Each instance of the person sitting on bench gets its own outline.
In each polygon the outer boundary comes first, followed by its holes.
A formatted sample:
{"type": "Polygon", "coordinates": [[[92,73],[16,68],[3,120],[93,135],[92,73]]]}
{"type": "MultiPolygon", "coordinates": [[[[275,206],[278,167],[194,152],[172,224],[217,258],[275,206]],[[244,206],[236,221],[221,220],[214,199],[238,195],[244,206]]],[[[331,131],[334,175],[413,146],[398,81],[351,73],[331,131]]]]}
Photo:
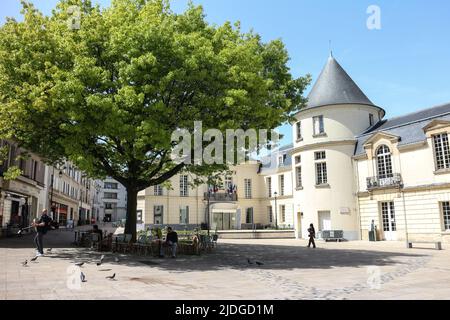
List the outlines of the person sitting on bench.
{"type": "MultiPolygon", "coordinates": [[[[178,236],[176,232],[170,227],[167,228],[168,232],[166,238],[166,240],[164,244],[165,246],[169,246],[171,250],[172,258],[176,258],[176,254],[178,242],[178,236]]],[[[164,255],[164,251],[163,246],[161,246],[160,255],[162,258],[164,255]]]]}

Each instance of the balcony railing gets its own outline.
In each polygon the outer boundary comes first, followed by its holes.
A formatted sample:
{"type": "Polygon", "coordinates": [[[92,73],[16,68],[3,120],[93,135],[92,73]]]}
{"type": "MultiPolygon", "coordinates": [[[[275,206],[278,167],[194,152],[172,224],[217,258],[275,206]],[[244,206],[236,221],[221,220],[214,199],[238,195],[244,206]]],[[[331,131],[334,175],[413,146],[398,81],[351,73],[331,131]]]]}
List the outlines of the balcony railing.
{"type": "MultiPolygon", "coordinates": [[[[234,202],[238,200],[237,194],[233,193],[210,193],[209,196],[209,201],[214,202],[234,202]]],[[[204,193],[204,200],[208,200],[208,193],[204,193]]]]}
{"type": "Polygon", "coordinates": [[[371,177],[367,178],[367,189],[369,190],[382,188],[397,187],[399,188],[402,187],[402,179],[400,174],[393,174],[392,177],[371,177]]]}

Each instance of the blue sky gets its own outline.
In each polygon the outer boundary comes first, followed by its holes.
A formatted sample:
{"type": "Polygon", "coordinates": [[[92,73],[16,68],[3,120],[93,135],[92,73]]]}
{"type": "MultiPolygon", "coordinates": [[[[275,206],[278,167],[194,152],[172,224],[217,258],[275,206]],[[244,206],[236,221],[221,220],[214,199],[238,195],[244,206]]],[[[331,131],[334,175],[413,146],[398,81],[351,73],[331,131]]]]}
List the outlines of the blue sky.
{"type": "MultiPolygon", "coordinates": [[[[450,1],[446,0],[339,0],[194,0],[194,3],[203,5],[208,20],[212,23],[221,24],[226,21],[240,21],[244,30],[253,29],[267,41],[280,38],[285,42],[291,58],[290,65],[293,75],[298,76],[310,73],[316,80],[329,54],[329,40],[332,40],[333,55],[372,101],[386,110],[389,118],[444,103],[450,102],[450,1]],[[381,30],[370,30],[365,26],[369,15],[365,12],[370,5],[377,5],[381,10],[381,30]]],[[[20,0],[1,0],[0,5],[0,24],[6,16],[20,17],[20,0]]],[[[33,4],[48,15],[58,0],[34,0],[33,4]]],[[[179,13],[186,8],[188,0],[172,0],[173,9],[179,13]]],[[[285,127],[281,129],[288,142],[291,133],[289,128],[285,127]]],[[[108,5],[110,0],[96,0],[103,5],[108,5]]]]}

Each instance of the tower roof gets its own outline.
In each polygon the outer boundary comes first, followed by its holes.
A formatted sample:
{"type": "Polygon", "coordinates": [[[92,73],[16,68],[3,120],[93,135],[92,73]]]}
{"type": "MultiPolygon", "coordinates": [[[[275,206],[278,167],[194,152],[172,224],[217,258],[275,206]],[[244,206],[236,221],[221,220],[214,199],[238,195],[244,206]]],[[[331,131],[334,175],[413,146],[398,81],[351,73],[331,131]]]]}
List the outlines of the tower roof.
{"type": "Polygon", "coordinates": [[[367,97],[336,60],[331,54],[328,60],[318,79],[314,85],[308,97],[307,109],[312,108],[330,105],[345,104],[358,104],[375,106],[367,97]]]}

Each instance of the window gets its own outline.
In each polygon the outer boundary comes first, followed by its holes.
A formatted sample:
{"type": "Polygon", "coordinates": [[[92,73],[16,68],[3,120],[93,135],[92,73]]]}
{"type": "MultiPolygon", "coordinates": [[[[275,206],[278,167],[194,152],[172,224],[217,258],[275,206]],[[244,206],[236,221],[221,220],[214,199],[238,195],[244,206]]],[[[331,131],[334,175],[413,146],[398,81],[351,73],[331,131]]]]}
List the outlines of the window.
{"type": "Polygon", "coordinates": [[[296,187],[298,188],[302,188],[302,179],[301,166],[297,166],[299,167],[296,167],[296,172],[295,170],[296,178],[296,187]]]}
{"type": "Polygon", "coordinates": [[[269,223],[273,223],[273,210],[272,206],[268,206],[268,211],[269,223]]]}
{"type": "Polygon", "coordinates": [[[280,156],[279,157],[278,163],[280,167],[285,166],[287,157],[287,155],[285,154],[280,156]]]}
{"type": "Polygon", "coordinates": [[[323,185],[327,184],[327,170],[326,163],[324,162],[322,163],[316,163],[316,185],[323,185]]]}
{"type": "Polygon", "coordinates": [[[281,175],[280,174],[279,179],[280,195],[280,196],[284,196],[285,184],[284,175],[285,174],[281,175]]]}
{"type": "Polygon", "coordinates": [[[314,134],[315,136],[324,134],[325,133],[324,128],[323,116],[315,116],[317,117],[313,117],[313,126],[314,134]]]}
{"type": "Polygon", "coordinates": [[[392,178],[393,176],[392,163],[390,149],[385,145],[381,145],[383,146],[380,146],[377,152],[377,163],[378,177],[381,179],[392,178]]]}
{"type": "Polygon", "coordinates": [[[374,116],[373,114],[369,114],[369,125],[371,128],[374,124],[374,116]]]}
{"type": "Polygon", "coordinates": [[[244,187],[245,194],[245,198],[247,199],[251,199],[252,197],[252,184],[251,179],[244,179],[244,183],[245,189],[244,187]]]}
{"type": "Polygon", "coordinates": [[[111,193],[105,192],[104,194],[104,198],[107,199],[117,199],[117,193],[111,193]]]}
{"type": "Polygon", "coordinates": [[[301,122],[297,122],[296,125],[296,133],[297,141],[302,140],[301,124],[301,122]]]}
{"type": "Polygon", "coordinates": [[[280,211],[281,217],[280,216],[281,222],[281,223],[285,223],[286,221],[286,209],[285,205],[281,205],[280,207],[280,211]]]}
{"type": "Polygon", "coordinates": [[[253,216],[253,208],[247,208],[246,211],[246,223],[248,224],[252,224],[254,223],[253,216]]]}
{"type": "Polygon", "coordinates": [[[299,155],[295,157],[295,164],[297,164],[301,163],[301,156],[299,155]]]}
{"type": "Polygon", "coordinates": [[[326,158],[326,152],[324,151],[320,151],[322,152],[315,152],[315,160],[325,160],[326,158]]]}
{"type": "Polygon", "coordinates": [[[163,189],[161,185],[155,185],[154,188],[154,195],[157,196],[162,196],[163,194],[163,189]]]}
{"type": "Polygon", "coordinates": [[[106,182],[104,184],[104,189],[118,189],[118,183],[106,182]]]}
{"type": "Polygon", "coordinates": [[[273,197],[272,196],[272,178],[270,177],[268,177],[266,181],[267,181],[268,195],[269,198],[273,197]]]}
{"type": "Polygon", "coordinates": [[[180,207],[180,224],[189,224],[189,207],[187,206],[184,206],[180,207]]]}
{"type": "Polygon", "coordinates": [[[234,185],[233,187],[233,181],[231,176],[226,176],[225,179],[225,190],[230,193],[232,193],[234,188],[233,189],[234,185]]]}
{"type": "Polygon", "coordinates": [[[143,222],[142,216],[143,212],[142,210],[138,210],[136,211],[137,213],[137,222],[138,224],[142,224],[143,222]]]}
{"type": "Polygon", "coordinates": [[[181,175],[180,178],[180,196],[183,197],[188,197],[188,176],[186,175],[181,175]]]}
{"type": "Polygon", "coordinates": [[[443,202],[442,205],[443,218],[444,228],[445,231],[450,231],[450,202],[443,202]]]}
{"type": "Polygon", "coordinates": [[[105,207],[105,209],[110,210],[114,209],[115,208],[115,204],[113,203],[104,203],[105,207]]]}
{"type": "Polygon", "coordinates": [[[438,170],[449,169],[450,167],[450,150],[449,146],[448,135],[447,133],[436,135],[434,137],[433,135],[436,166],[437,171],[438,170]]]}
{"type": "Polygon", "coordinates": [[[163,217],[164,207],[159,205],[155,205],[157,206],[154,206],[154,224],[159,225],[163,224],[163,217]]]}

